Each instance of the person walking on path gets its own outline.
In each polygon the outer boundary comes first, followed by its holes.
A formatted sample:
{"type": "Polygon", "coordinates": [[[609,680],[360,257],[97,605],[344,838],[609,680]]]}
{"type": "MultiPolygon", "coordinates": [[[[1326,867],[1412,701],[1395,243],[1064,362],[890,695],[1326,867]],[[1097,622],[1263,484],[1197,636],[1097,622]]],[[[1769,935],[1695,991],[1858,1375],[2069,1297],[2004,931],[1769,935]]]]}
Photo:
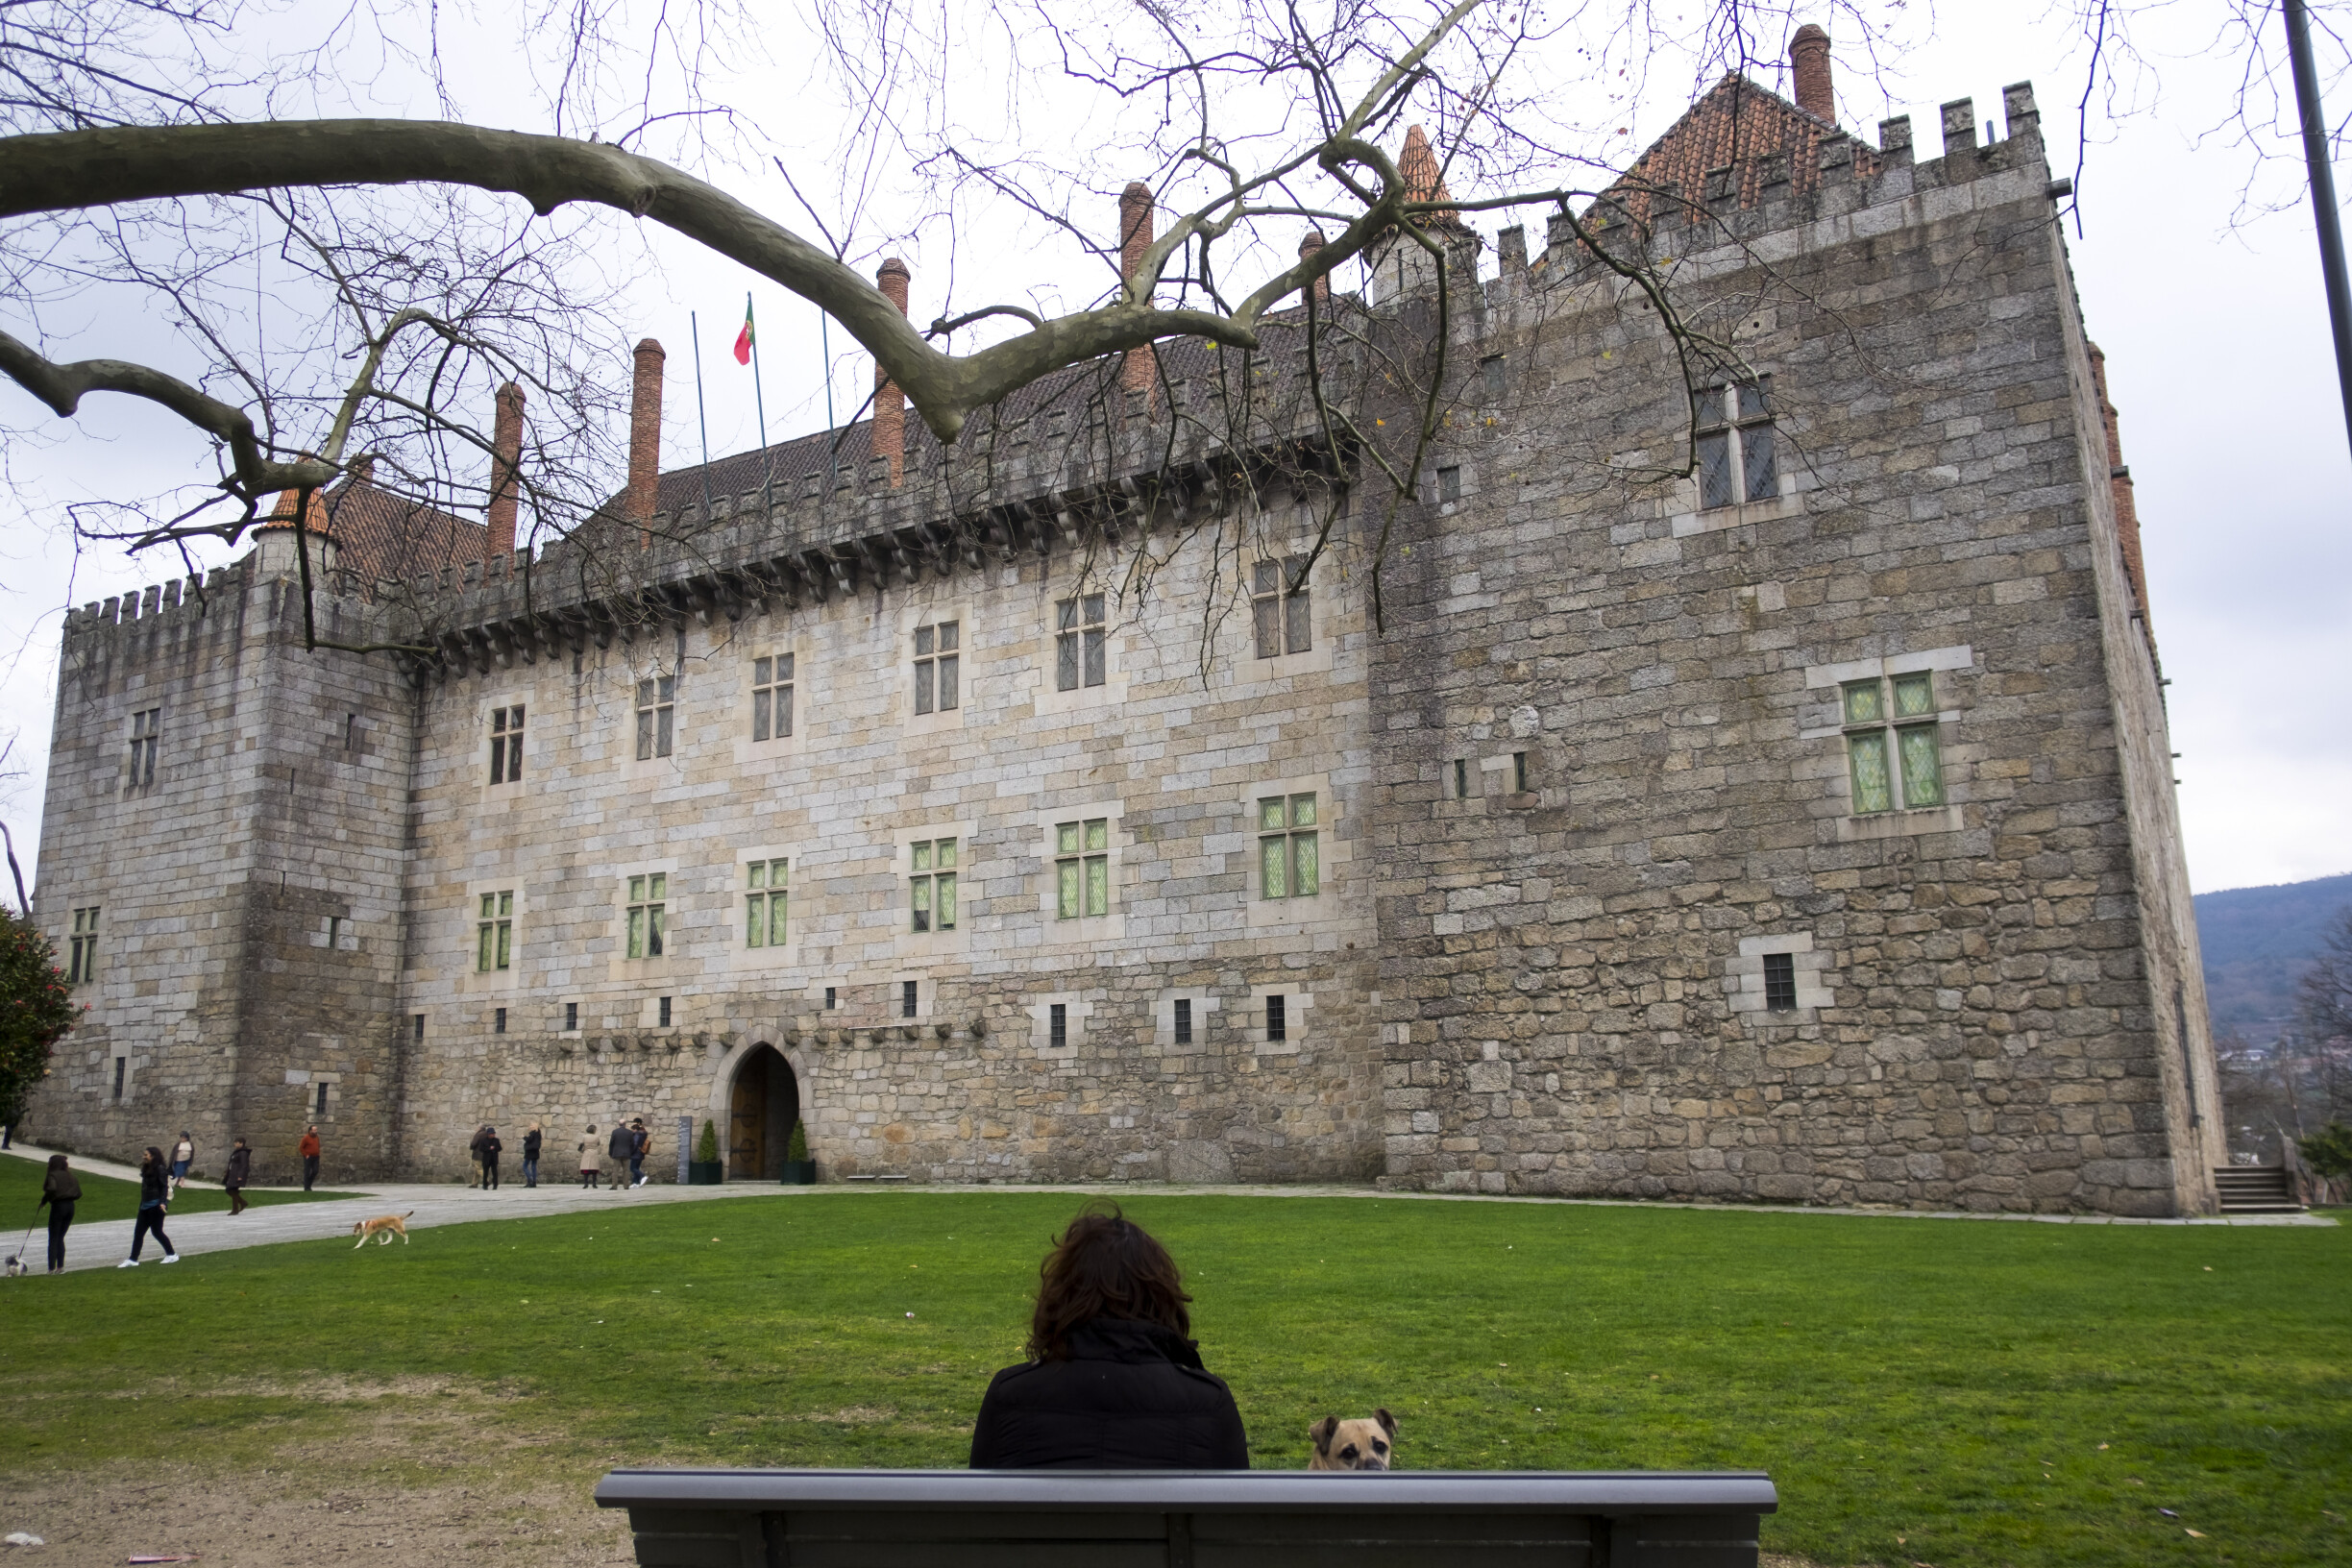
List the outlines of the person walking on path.
{"type": "Polygon", "coordinates": [[[44,1204],[49,1208],[47,1271],[52,1274],[63,1271],[65,1261],[65,1235],[73,1222],[76,1206],[82,1195],[79,1180],[68,1167],[68,1156],[59,1153],[50,1155],[37,1210],[44,1204]]]}
{"type": "Polygon", "coordinates": [[[130,1254],[117,1267],[126,1268],[138,1266],[145,1237],[151,1232],[163,1249],[162,1263],[176,1263],[180,1258],[162,1227],[171,1191],[167,1164],[161,1150],[150,1145],[145,1151],[140,1167],[141,1194],[130,1254]]]}
{"type": "Polygon", "coordinates": [[[317,1126],[313,1123],[306,1130],[298,1146],[303,1171],[303,1191],[310,1191],[319,1175],[322,1145],[317,1126]]]}
{"type": "Polygon", "coordinates": [[[632,1141],[629,1159],[630,1186],[634,1188],[645,1186],[649,1179],[644,1173],[644,1163],[649,1158],[651,1144],[651,1136],[641,1117],[631,1121],[632,1141]]]}
{"type": "Polygon", "coordinates": [[[241,1213],[249,1206],[242,1196],[242,1188],[250,1181],[252,1151],[242,1138],[235,1139],[227,1163],[224,1178],[224,1188],[232,1201],[231,1215],[241,1213]]]}
{"type": "Polygon", "coordinates": [[[495,1127],[485,1124],[478,1140],[482,1175],[483,1190],[496,1190],[499,1186],[499,1161],[503,1142],[497,1137],[495,1127]]]}
{"type": "Polygon", "coordinates": [[[188,1131],[184,1130],[173,1149],[170,1169],[172,1192],[176,1195],[186,1177],[194,1157],[195,1146],[188,1131]]]}
{"type": "Polygon", "coordinates": [[[578,1159],[580,1185],[583,1189],[596,1189],[600,1172],[600,1146],[598,1141],[596,1128],[591,1123],[578,1146],[578,1159]]]}
{"type": "Polygon", "coordinates": [[[617,1121],[608,1139],[606,1152],[612,1163],[612,1186],[616,1191],[625,1186],[624,1172],[635,1149],[635,1137],[625,1123],[617,1121]]]}
{"type": "Polygon", "coordinates": [[[527,1128],[523,1146],[522,1166],[526,1188],[537,1188],[538,1164],[543,1146],[543,1133],[539,1123],[533,1120],[527,1128]]]}

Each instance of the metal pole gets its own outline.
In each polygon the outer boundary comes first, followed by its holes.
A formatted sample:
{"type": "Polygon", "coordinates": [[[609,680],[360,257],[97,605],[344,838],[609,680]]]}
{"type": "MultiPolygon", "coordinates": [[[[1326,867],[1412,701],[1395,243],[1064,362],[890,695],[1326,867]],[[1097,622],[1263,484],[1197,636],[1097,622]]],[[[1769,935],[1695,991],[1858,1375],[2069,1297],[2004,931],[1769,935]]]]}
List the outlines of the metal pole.
{"type": "Polygon", "coordinates": [[[2334,187],[2328,135],[2311,47],[2304,0],[2283,0],[2290,55],[2316,223],[2348,443],[2352,443],[2352,283],[2348,283],[2340,212],[2334,187]]]}
{"type": "Polygon", "coordinates": [[[701,479],[704,504],[701,522],[707,527],[713,515],[709,485],[709,465],[706,418],[703,402],[703,391],[698,344],[698,322],[695,312],[690,311],[690,326],[695,362],[698,426],[700,430],[702,463],[701,479]]]}
{"type": "MultiPolygon", "coordinates": [[[[762,388],[756,328],[751,332],[750,348],[755,386],[755,399],[764,466],[763,494],[763,521],[772,513],[772,459],[766,433],[764,411],[764,392],[762,388]]],[[[747,291],[747,326],[753,323],[751,297],[747,291]]]]}
{"type": "Polygon", "coordinates": [[[837,449],[832,441],[835,420],[835,412],[830,373],[829,343],[829,319],[821,309],[821,353],[824,369],[825,398],[827,412],[828,460],[827,501],[830,501],[832,489],[837,482],[837,449]]]}

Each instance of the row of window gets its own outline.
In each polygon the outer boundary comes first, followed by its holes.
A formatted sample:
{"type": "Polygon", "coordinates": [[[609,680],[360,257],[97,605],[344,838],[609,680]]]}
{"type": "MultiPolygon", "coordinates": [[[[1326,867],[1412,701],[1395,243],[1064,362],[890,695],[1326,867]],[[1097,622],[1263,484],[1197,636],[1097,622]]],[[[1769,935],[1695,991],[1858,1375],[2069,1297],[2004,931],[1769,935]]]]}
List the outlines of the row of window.
{"type": "MultiPolygon", "coordinates": [[[[1311,898],[1320,892],[1317,796],[1310,793],[1263,797],[1259,803],[1262,899],[1311,898]]],[[[1076,919],[1109,915],[1113,897],[1109,870],[1109,818],[1094,818],[1055,824],[1056,918],[1076,919]]],[[[957,929],[959,840],[945,837],[916,841],[908,847],[906,919],[911,933],[949,932],[957,929]]],[[[790,932],[790,865],[788,857],[750,861],[745,870],[743,943],[747,950],[785,945],[790,932]]],[[[631,959],[660,958],[670,951],[667,917],[667,872],[647,872],[626,877],[624,909],[626,956],[631,959]]],[[[477,972],[507,971],[514,962],[514,892],[502,890],[478,894],[477,972]]]]}
{"type": "MultiPolygon", "coordinates": [[[[1281,562],[1259,562],[1252,585],[1256,656],[1264,660],[1311,650],[1311,621],[1305,556],[1291,556],[1281,562]]],[[[1107,595],[1091,593],[1062,600],[1056,606],[1056,686],[1061,692],[1101,687],[1107,683],[1107,595]]],[[[948,620],[919,625],[912,633],[911,676],[914,714],[920,717],[958,710],[964,686],[960,621],[948,620]]],[[[753,744],[793,736],[795,717],[795,654],[761,655],[752,659],[748,729],[753,744]]],[[[635,755],[640,762],[674,754],[677,676],[664,674],[638,681],[635,696],[635,755]]],[[[493,786],[519,783],[523,777],[525,707],[517,704],[493,708],[490,715],[488,780],[493,786]]],[[[135,749],[151,731],[143,726],[134,738],[135,749]]],[[[147,766],[152,772],[153,740],[148,738],[147,766]]],[[[155,716],[141,715],[142,726],[155,716]]]]}

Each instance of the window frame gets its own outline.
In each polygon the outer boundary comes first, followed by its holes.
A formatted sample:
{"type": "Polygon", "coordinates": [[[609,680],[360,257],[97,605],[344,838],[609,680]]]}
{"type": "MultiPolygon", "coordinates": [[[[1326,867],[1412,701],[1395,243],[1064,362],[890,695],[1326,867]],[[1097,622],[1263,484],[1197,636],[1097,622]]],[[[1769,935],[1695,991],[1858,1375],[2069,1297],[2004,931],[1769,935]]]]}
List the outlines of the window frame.
{"type": "Polygon", "coordinates": [[[962,868],[959,845],[967,835],[959,834],[912,840],[908,845],[909,860],[907,872],[909,894],[907,932],[912,935],[936,935],[955,932],[959,928],[957,888],[962,868]],[[943,906],[946,912],[943,923],[939,918],[943,906]]]}
{"type": "Polygon", "coordinates": [[[1763,375],[1749,380],[1720,381],[1691,395],[1691,429],[1699,509],[1710,511],[1777,500],[1786,494],[1777,460],[1776,417],[1772,398],[1773,376],[1763,375]],[[1720,474],[1722,489],[1710,490],[1711,478],[1720,474]]]}
{"type": "Polygon", "coordinates": [[[676,675],[675,672],[640,678],[635,687],[636,708],[635,761],[646,762],[674,756],[676,675]]]}
{"type": "Polygon", "coordinates": [[[159,738],[160,704],[134,711],[125,790],[130,791],[153,786],[159,738]]]}
{"type": "Polygon", "coordinates": [[[962,711],[962,655],[966,650],[961,634],[962,614],[922,623],[913,628],[913,680],[912,712],[917,719],[962,711]]]}
{"type": "Polygon", "coordinates": [[[1317,897],[1322,891],[1320,840],[1324,825],[1317,790],[1257,796],[1255,833],[1258,843],[1259,902],[1317,897]],[[1306,849],[1306,877],[1301,878],[1300,847],[1306,849]],[[1273,821],[1268,808],[1280,808],[1281,822],[1273,821]],[[1302,821],[1298,809],[1303,800],[1308,815],[1302,821]],[[1312,887],[1300,888],[1301,880],[1312,882],[1312,887]],[[1278,866],[1279,875],[1268,875],[1278,866]]]}
{"type": "Polygon", "coordinates": [[[524,745],[527,704],[518,702],[491,708],[489,785],[495,787],[519,783],[523,775],[524,745]]]}
{"type": "Polygon", "coordinates": [[[516,890],[509,888],[482,892],[476,895],[480,906],[476,918],[477,931],[475,973],[485,975],[510,973],[513,968],[513,927],[515,922],[516,890]]]}
{"type": "Polygon", "coordinates": [[[1107,593],[1099,591],[1077,594],[1055,602],[1055,652],[1056,691],[1074,692],[1104,687],[1108,684],[1107,654],[1107,593]]]}
{"type": "Polygon", "coordinates": [[[1761,955],[1765,1011],[1769,1013],[1794,1013],[1798,1009],[1795,955],[1790,952],[1766,952],[1761,955]]]}
{"type": "Polygon", "coordinates": [[[1068,920],[1104,918],[1111,914],[1110,819],[1106,817],[1081,818],[1075,821],[1054,823],[1056,919],[1068,920]]]}
{"type": "Polygon", "coordinates": [[[1943,758],[1942,722],[1934,686],[1934,671],[1925,669],[1845,679],[1836,683],[1840,735],[1846,753],[1850,814],[1858,817],[1944,808],[1951,803],[1943,758]],[[1917,763],[1921,748],[1904,743],[1928,736],[1923,765],[1917,763]],[[1910,692],[1922,693],[1921,705],[1905,706],[1910,692]],[[1873,803],[1883,791],[1884,803],[1873,803]]]}
{"type": "Polygon", "coordinates": [[[624,890],[624,956],[627,961],[640,962],[670,957],[667,884],[667,870],[649,870],[625,876],[624,890]]]}
{"type": "Polygon", "coordinates": [[[1250,583],[1254,659],[1263,662],[1313,651],[1311,571],[1305,551],[1260,557],[1253,563],[1250,583]]]}
{"type": "Polygon", "coordinates": [[[796,652],[789,650],[759,655],[752,660],[750,744],[758,745],[794,738],[796,718],[796,652]]]}
{"type": "Polygon", "coordinates": [[[99,919],[103,906],[86,906],[72,910],[69,936],[69,966],[67,985],[76,986],[93,981],[97,970],[97,952],[99,919]]]}
{"type": "Polygon", "coordinates": [[[743,861],[744,878],[741,886],[745,911],[743,951],[761,951],[790,946],[791,943],[790,856],[769,856],[743,861]]]}

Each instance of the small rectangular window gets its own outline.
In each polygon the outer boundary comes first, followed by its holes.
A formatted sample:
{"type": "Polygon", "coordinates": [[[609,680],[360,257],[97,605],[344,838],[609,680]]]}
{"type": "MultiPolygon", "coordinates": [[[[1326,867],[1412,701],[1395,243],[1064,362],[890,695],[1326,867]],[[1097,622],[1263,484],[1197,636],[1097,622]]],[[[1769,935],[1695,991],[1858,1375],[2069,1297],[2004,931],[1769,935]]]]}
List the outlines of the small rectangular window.
{"type": "Polygon", "coordinates": [[[1314,794],[1260,798],[1262,898],[1313,897],[1319,891],[1318,818],[1314,794]]]}
{"type": "Polygon", "coordinates": [[[478,920],[478,972],[506,971],[511,967],[514,893],[510,890],[480,894],[478,920]]]}
{"type": "Polygon", "coordinates": [[[675,676],[661,675],[641,680],[637,683],[637,717],[636,754],[639,761],[669,756],[674,752],[675,676]]]}
{"type": "Polygon", "coordinates": [[[345,922],[341,917],[329,917],[328,946],[331,951],[339,947],[342,927],[345,922]]]}
{"type": "Polygon", "coordinates": [[[1524,751],[1512,753],[1513,778],[1513,788],[1515,793],[1525,794],[1530,790],[1528,760],[1528,754],[1524,751]]]}
{"type": "Polygon", "coordinates": [[[1058,690],[1066,691],[1101,686],[1106,682],[1106,595],[1091,594],[1062,600],[1057,606],[1056,665],[1058,690]]]}
{"type": "Polygon", "coordinates": [[[670,1027],[673,1019],[673,1000],[671,996],[664,995],[658,998],[657,1009],[657,1017],[658,1027],[670,1027]]]}
{"type": "Polygon", "coordinates": [[[412,1040],[421,1042],[425,1038],[427,1016],[423,1013],[411,1015],[411,1024],[412,1040]]]}
{"type": "Polygon", "coordinates": [[[1766,1003],[1768,1010],[1778,1012],[1795,1010],[1797,1004],[1793,955],[1781,953],[1762,955],[1766,1003]]]}
{"type": "Polygon", "coordinates": [[[159,707],[134,712],[125,788],[138,788],[152,785],[159,738],[159,707]]]}
{"type": "Polygon", "coordinates": [[[788,653],[752,660],[752,714],[751,738],[754,743],[789,737],[794,733],[794,691],[796,655],[788,653]]]}
{"type": "Polygon", "coordinates": [[[1065,1003],[1049,1003],[1049,1043],[1052,1048],[1061,1049],[1067,1045],[1067,1009],[1065,1003]]]}
{"type": "Polygon", "coordinates": [[[113,1059],[113,1069],[111,1092],[112,1099],[118,1102],[123,1099],[126,1085],[127,1058],[119,1056],[113,1059]]]}
{"type": "Polygon", "coordinates": [[[666,873],[652,872],[627,878],[626,920],[627,958],[640,959],[664,956],[666,941],[666,873]]]}
{"type": "Polygon", "coordinates": [[[1874,729],[1848,734],[1848,741],[1853,809],[1857,815],[1890,811],[1894,804],[1884,730],[1874,729]]]}
{"type": "Polygon", "coordinates": [[[1268,1041],[1286,1041],[1286,1006],[1285,994],[1275,993],[1265,997],[1265,1035],[1268,1041]]]}
{"type": "Polygon", "coordinates": [[[77,985],[93,979],[95,974],[100,906],[73,909],[69,951],[68,985],[77,985]]]}
{"type": "Polygon", "coordinates": [[[954,620],[918,627],[914,635],[915,711],[918,716],[955,710],[960,703],[960,624],[954,620]]]}
{"type": "Polygon", "coordinates": [[[494,785],[520,782],[523,769],[523,750],[526,709],[524,704],[493,708],[491,721],[489,782],[494,785]]]}
{"type": "Polygon", "coordinates": [[[1693,394],[1692,415],[1701,507],[1711,508],[1776,498],[1779,495],[1776,429],[1770,395],[1770,377],[1756,380],[1711,387],[1693,394]]]}
{"type": "Polygon", "coordinates": [[[911,929],[915,932],[953,930],[956,923],[957,840],[949,838],[933,841],[919,841],[911,845],[910,899],[911,929]]]}
{"type": "Polygon", "coordinates": [[[1311,622],[1306,555],[1291,555],[1281,561],[1260,560],[1255,564],[1252,584],[1253,625],[1256,656],[1262,659],[1311,650],[1311,622]]]}
{"type": "Polygon", "coordinates": [[[1452,763],[1454,795],[1457,799],[1466,799],[1468,795],[1468,772],[1466,759],[1458,759],[1452,763]]]}
{"type": "Polygon", "coordinates": [[[784,946],[788,939],[789,887],[789,861],[781,858],[748,863],[747,870],[746,915],[745,935],[747,948],[784,946]]]}
{"type": "Polygon", "coordinates": [[[507,1009],[503,1007],[499,1007],[494,1010],[494,1034],[504,1035],[507,1031],[507,1009]]]}
{"type": "Polygon", "coordinates": [[[316,1084],[314,1107],[314,1114],[323,1117],[327,1113],[329,1085],[322,1081],[316,1084]]]}
{"type": "Polygon", "coordinates": [[[1193,1039],[1192,1004],[1189,998],[1179,998],[1174,1001],[1173,1033],[1174,1043],[1190,1044],[1193,1039]]]}
{"type": "Polygon", "coordinates": [[[911,979],[902,981],[901,1009],[901,1017],[913,1018],[919,1016],[919,982],[911,979]]]}
{"type": "Polygon", "coordinates": [[[1505,392],[1505,380],[1506,362],[1504,355],[1482,356],[1480,363],[1484,394],[1489,401],[1499,401],[1505,392]]]}
{"type": "Polygon", "coordinates": [[[1940,740],[1931,673],[1920,672],[1893,676],[1888,682],[1877,678],[1844,683],[1839,701],[1846,733],[1853,812],[1858,815],[1897,810],[1899,785],[1902,809],[1922,809],[1945,805],[1947,797],[1941,768],[1940,740]]]}
{"type": "Polygon", "coordinates": [[[826,987],[824,992],[824,1010],[833,1010],[837,1009],[837,987],[826,987]]]}
{"type": "Polygon", "coordinates": [[[1109,900],[1107,862],[1107,818],[1056,824],[1057,917],[1063,919],[1107,915],[1109,900]]]}
{"type": "Polygon", "coordinates": [[[565,1003],[563,1029],[567,1033],[578,1031],[578,1005],[576,1001],[565,1003]]]}
{"type": "Polygon", "coordinates": [[[1438,500],[1444,504],[1458,502],[1461,497],[1461,479],[1459,466],[1445,466],[1436,471],[1438,500]]]}

